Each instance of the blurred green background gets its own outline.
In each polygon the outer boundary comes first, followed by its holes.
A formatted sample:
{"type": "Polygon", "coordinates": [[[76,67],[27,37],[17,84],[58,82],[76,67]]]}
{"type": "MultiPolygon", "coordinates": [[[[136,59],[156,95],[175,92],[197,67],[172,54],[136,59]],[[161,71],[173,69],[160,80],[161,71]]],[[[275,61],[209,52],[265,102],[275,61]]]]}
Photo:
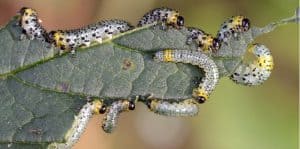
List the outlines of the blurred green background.
{"type": "MultiPolygon", "coordinates": [[[[171,118],[159,116],[149,112],[144,105],[138,103],[136,111],[122,114],[117,130],[112,134],[105,134],[101,129],[102,116],[94,116],[90,122],[86,131],[74,148],[79,149],[87,148],[92,149],[121,149],[125,148],[138,149],[142,148],[147,149],[155,148],[160,149],[248,149],[296,149],[298,145],[298,114],[299,82],[298,47],[299,39],[297,35],[299,34],[298,25],[290,24],[278,28],[274,31],[261,37],[256,41],[264,44],[271,49],[275,63],[275,68],[270,78],[263,85],[255,87],[247,87],[235,84],[227,78],[222,78],[219,83],[209,102],[201,106],[200,112],[197,117],[185,118],[171,118]]],[[[295,10],[299,5],[297,0],[196,0],[71,0],[33,0],[29,1],[11,0],[0,0],[0,26],[5,25],[16,12],[23,6],[31,7],[37,10],[44,25],[48,30],[55,29],[67,29],[80,27],[104,19],[119,18],[124,19],[134,24],[148,11],[156,7],[165,6],[177,9],[185,17],[186,25],[200,28],[215,35],[222,21],[231,16],[240,14],[250,17],[252,25],[263,26],[273,21],[292,16],[295,10]]]]}

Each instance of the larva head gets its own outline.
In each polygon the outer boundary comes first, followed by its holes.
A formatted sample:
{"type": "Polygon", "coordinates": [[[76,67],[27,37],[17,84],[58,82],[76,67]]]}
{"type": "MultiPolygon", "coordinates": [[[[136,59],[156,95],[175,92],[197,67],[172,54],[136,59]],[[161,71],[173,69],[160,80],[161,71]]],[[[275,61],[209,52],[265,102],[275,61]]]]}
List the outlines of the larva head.
{"type": "Polygon", "coordinates": [[[99,111],[101,110],[103,106],[103,102],[99,100],[95,100],[92,102],[93,108],[93,112],[94,114],[98,114],[102,112],[99,111]]]}
{"type": "Polygon", "coordinates": [[[248,31],[250,28],[250,20],[248,18],[244,18],[242,21],[242,25],[243,31],[248,31]]]}
{"type": "Polygon", "coordinates": [[[167,24],[172,25],[177,28],[179,28],[183,26],[184,26],[184,18],[181,16],[178,15],[180,14],[176,11],[172,10],[169,14],[167,18],[167,24]]]}
{"type": "Polygon", "coordinates": [[[208,94],[207,93],[204,89],[200,88],[197,88],[193,90],[193,98],[200,104],[204,103],[208,98],[208,94]]]}
{"type": "Polygon", "coordinates": [[[28,27],[28,25],[34,23],[35,25],[41,22],[40,18],[39,20],[36,12],[34,9],[33,9],[25,7],[24,7],[20,9],[19,13],[20,17],[19,24],[24,28],[28,27]]]}
{"type": "Polygon", "coordinates": [[[37,16],[37,13],[34,9],[26,7],[22,7],[24,8],[21,8],[19,12],[21,16],[27,16],[25,17],[33,16],[37,16]]]}
{"type": "Polygon", "coordinates": [[[220,48],[221,44],[219,43],[221,43],[217,38],[213,38],[213,42],[212,49],[214,51],[218,51],[220,48]]]}
{"type": "Polygon", "coordinates": [[[125,100],[122,102],[124,109],[125,110],[127,111],[128,110],[134,110],[135,108],[135,103],[132,101],[125,100]]]}
{"type": "Polygon", "coordinates": [[[199,39],[199,46],[204,52],[209,51],[209,52],[213,51],[216,52],[220,47],[219,41],[211,35],[209,34],[205,34],[201,36],[201,39],[199,39]]]}
{"type": "Polygon", "coordinates": [[[184,17],[180,16],[178,16],[177,19],[177,26],[181,26],[179,27],[184,26],[184,17]]]}
{"type": "Polygon", "coordinates": [[[99,110],[99,114],[104,114],[106,112],[107,108],[105,105],[102,105],[100,109],[99,110]]]}
{"type": "Polygon", "coordinates": [[[232,16],[232,21],[233,29],[238,31],[240,32],[244,32],[249,30],[250,28],[250,20],[247,18],[243,16],[234,16],[233,18],[232,16]]]}
{"type": "Polygon", "coordinates": [[[129,110],[134,110],[135,108],[135,103],[132,101],[130,101],[128,107],[129,110]]]}

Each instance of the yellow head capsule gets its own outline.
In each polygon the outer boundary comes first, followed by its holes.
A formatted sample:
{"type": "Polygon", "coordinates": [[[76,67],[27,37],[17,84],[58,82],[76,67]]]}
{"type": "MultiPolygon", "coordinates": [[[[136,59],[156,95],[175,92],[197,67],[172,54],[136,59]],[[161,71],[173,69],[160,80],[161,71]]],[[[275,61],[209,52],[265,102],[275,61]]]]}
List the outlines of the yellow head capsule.
{"type": "Polygon", "coordinates": [[[93,107],[93,113],[96,114],[100,114],[100,109],[101,109],[103,105],[102,101],[98,100],[94,100],[92,103],[93,107]]]}
{"type": "Polygon", "coordinates": [[[184,18],[181,16],[179,16],[179,12],[177,11],[172,11],[168,18],[167,19],[166,23],[170,25],[173,25],[175,27],[179,27],[184,26],[184,18]]]}
{"type": "Polygon", "coordinates": [[[23,7],[22,9],[21,7],[20,14],[23,16],[28,16],[37,15],[37,13],[34,9],[25,7],[23,7]]]}
{"type": "Polygon", "coordinates": [[[202,88],[197,88],[193,90],[193,94],[192,94],[194,99],[199,103],[204,103],[208,98],[208,93],[202,88]]]}
{"type": "Polygon", "coordinates": [[[248,31],[250,28],[250,20],[247,18],[243,16],[234,16],[232,19],[232,23],[231,23],[234,30],[243,31],[248,31]]]}

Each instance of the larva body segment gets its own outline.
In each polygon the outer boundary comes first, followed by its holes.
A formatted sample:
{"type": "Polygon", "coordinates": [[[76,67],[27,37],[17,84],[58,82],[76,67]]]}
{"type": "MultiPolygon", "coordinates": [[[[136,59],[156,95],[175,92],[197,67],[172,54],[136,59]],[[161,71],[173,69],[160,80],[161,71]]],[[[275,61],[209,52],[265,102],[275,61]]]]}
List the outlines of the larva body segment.
{"type": "Polygon", "coordinates": [[[92,42],[96,42],[101,43],[105,39],[110,39],[115,35],[122,33],[129,30],[133,28],[128,22],[122,20],[118,20],[114,19],[116,20],[108,20],[99,22],[95,24],[89,25],[85,27],[78,29],[68,30],[62,31],[64,30],[51,31],[49,34],[49,40],[56,46],[63,50],[70,50],[75,53],[75,48],[83,46],[88,47],[92,42]]]}
{"type": "Polygon", "coordinates": [[[77,116],[75,116],[75,119],[71,129],[70,130],[66,135],[66,142],[64,143],[54,143],[50,145],[52,147],[50,148],[62,149],[71,148],[79,139],[81,135],[84,131],[89,121],[93,114],[98,114],[102,107],[103,106],[101,101],[99,100],[94,100],[94,101],[86,103],[81,109],[77,116]]]}
{"type": "Polygon", "coordinates": [[[21,35],[20,39],[23,39],[25,35],[26,36],[31,40],[36,39],[40,40],[45,41],[48,35],[46,31],[41,24],[41,20],[38,18],[38,14],[37,13],[34,9],[25,7],[24,7],[20,9],[19,14],[20,14],[19,25],[21,26],[23,34],[21,35]]]}
{"type": "Polygon", "coordinates": [[[179,12],[170,8],[163,7],[161,8],[157,8],[150,11],[143,16],[139,22],[137,26],[139,27],[154,23],[156,24],[158,23],[162,23],[163,25],[176,27],[176,28],[180,27],[184,25],[184,19],[183,17],[179,15],[179,12]]]}
{"type": "Polygon", "coordinates": [[[273,58],[270,51],[266,46],[259,44],[254,44],[248,49],[250,53],[254,54],[256,56],[256,60],[249,64],[243,63],[237,67],[235,71],[230,77],[230,79],[239,84],[247,85],[251,86],[255,85],[259,85],[266,81],[270,76],[274,65],[273,58]]]}
{"type": "Polygon", "coordinates": [[[247,18],[243,16],[233,16],[224,22],[221,26],[220,30],[218,32],[217,37],[218,41],[225,43],[227,43],[229,39],[229,38],[232,34],[235,38],[240,33],[248,31],[250,28],[250,20],[247,18]]]}
{"type": "Polygon", "coordinates": [[[195,100],[191,99],[188,99],[181,102],[171,102],[160,100],[151,100],[151,101],[148,106],[150,110],[157,114],[167,116],[171,116],[175,117],[180,116],[196,116],[198,113],[198,106],[195,100]]]}
{"type": "Polygon", "coordinates": [[[120,100],[112,103],[110,107],[108,107],[108,109],[104,117],[102,124],[102,129],[107,133],[112,133],[115,128],[117,125],[118,120],[120,113],[131,110],[134,110],[135,106],[136,105],[132,102],[127,100],[120,100]]]}
{"type": "Polygon", "coordinates": [[[215,52],[220,48],[220,44],[219,41],[210,34],[205,33],[203,30],[197,28],[191,27],[189,27],[188,30],[190,34],[187,39],[187,44],[191,44],[191,43],[193,40],[196,41],[199,48],[198,49],[199,51],[207,53],[215,52]]]}
{"type": "Polygon", "coordinates": [[[179,50],[173,50],[167,49],[167,50],[156,52],[155,55],[154,59],[164,62],[174,62],[189,63],[197,66],[205,72],[205,76],[202,80],[198,87],[193,90],[193,98],[200,103],[204,103],[207,98],[208,100],[209,95],[214,89],[219,79],[219,75],[217,66],[216,65],[212,59],[207,56],[207,55],[197,51],[179,50]]]}

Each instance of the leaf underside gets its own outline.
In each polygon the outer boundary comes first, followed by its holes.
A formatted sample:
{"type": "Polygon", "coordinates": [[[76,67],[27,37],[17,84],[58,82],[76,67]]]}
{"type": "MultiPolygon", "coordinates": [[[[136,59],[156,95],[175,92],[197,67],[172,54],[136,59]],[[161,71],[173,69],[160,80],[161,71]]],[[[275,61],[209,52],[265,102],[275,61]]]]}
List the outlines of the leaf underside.
{"type": "MultiPolygon", "coordinates": [[[[203,76],[202,70],[194,66],[187,64],[161,63],[153,61],[152,57],[155,51],[162,50],[166,48],[188,50],[196,50],[196,44],[187,45],[186,41],[188,33],[186,27],[180,30],[170,29],[163,31],[157,26],[149,26],[132,30],[117,36],[110,40],[103,43],[86,48],[81,48],[77,50],[75,58],[67,54],[59,56],[58,49],[49,47],[49,44],[34,40],[19,40],[21,28],[15,25],[17,21],[14,17],[4,28],[0,29],[0,107],[0,130],[0,148],[45,148],[51,142],[63,142],[65,134],[71,127],[74,120],[74,116],[86,102],[87,97],[101,98],[107,103],[120,99],[125,99],[139,95],[153,94],[157,99],[174,100],[182,100],[191,97],[192,90],[203,76]]],[[[252,43],[255,37],[271,31],[276,27],[287,22],[281,21],[262,28],[253,27],[247,32],[240,35],[238,40],[231,38],[228,45],[223,45],[219,51],[211,56],[218,66],[221,77],[227,76],[234,71],[236,67],[241,61],[246,51],[248,44],[252,43]]]]}

